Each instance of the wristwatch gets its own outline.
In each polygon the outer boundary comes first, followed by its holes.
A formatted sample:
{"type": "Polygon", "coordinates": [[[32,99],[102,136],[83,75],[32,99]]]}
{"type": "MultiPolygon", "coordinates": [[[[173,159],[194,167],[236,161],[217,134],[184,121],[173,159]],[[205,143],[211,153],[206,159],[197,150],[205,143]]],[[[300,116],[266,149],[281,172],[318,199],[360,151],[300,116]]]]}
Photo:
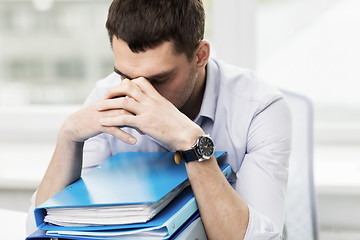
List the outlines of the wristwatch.
{"type": "Polygon", "coordinates": [[[215,148],[214,143],[210,136],[211,135],[202,135],[197,139],[195,143],[191,148],[191,149],[184,151],[176,151],[174,157],[176,164],[180,164],[181,160],[184,160],[185,162],[189,162],[197,160],[197,161],[201,161],[210,159],[213,155],[215,151],[215,148]]]}

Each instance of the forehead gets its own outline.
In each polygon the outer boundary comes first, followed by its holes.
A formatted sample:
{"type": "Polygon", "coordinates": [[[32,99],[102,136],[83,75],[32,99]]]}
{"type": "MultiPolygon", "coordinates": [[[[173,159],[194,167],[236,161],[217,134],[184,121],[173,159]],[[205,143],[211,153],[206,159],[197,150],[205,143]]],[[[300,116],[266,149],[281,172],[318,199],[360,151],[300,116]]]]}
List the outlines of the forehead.
{"type": "Polygon", "coordinates": [[[143,77],[154,75],[160,72],[165,72],[170,71],[176,68],[180,68],[188,62],[187,58],[185,53],[179,54],[175,51],[174,44],[171,42],[165,42],[154,48],[146,50],[145,52],[141,52],[135,53],[131,51],[126,42],[122,40],[115,37],[113,40],[113,48],[115,60],[115,68],[128,76],[133,78],[142,76],[143,77]]]}

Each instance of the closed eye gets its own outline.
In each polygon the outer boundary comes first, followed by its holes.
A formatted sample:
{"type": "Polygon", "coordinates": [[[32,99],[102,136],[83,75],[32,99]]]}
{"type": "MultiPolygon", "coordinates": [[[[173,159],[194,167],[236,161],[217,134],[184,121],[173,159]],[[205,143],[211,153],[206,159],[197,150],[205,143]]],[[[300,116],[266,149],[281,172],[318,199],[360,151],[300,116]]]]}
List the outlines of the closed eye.
{"type": "Polygon", "coordinates": [[[161,83],[165,82],[170,78],[165,77],[167,78],[162,78],[148,79],[151,83],[161,83]]]}
{"type": "Polygon", "coordinates": [[[123,75],[120,75],[121,80],[128,79],[128,78],[123,75]]]}
{"type": "Polygon", "coordinates": [[[118,74],[120,76],[121,80],[127,79],[131,80],[131,78],[126,75],[122,73],[114,67],[114,72],[118,74]]]}
{"type": "MultiPolygon", "coordinates": [[[[162,83],[166,81],[172,77],[176,72],[177,69],[175,68],[169,71],[165,72],[164,72],[157,74],[156,74],[152,76],[147,76],[149,77],[144,76],[147,80],[153,83],[162,83]]],[[[132,78],[124,74],[114,67],[114,72],[120,75],[121,79],[127,79],[132,80],[132,78]]]]}

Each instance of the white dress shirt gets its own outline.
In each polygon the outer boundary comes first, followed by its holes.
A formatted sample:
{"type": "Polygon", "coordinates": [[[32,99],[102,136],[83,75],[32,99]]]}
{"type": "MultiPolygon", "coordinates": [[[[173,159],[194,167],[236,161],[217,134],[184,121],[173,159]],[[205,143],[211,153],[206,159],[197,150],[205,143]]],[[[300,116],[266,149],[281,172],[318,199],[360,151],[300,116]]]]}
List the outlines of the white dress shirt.
{"type": "MultiPolygon", "coordinates": [[[[227,151],[227,160],[236,176],[235,189],[248,205],[250,213],[248,228],[244,239],[281,239],[282,230],[284,223],[285,197],[288,173],[288,164],[291,142],[291,118],[288,106],[281,92],[258,79],[251,71],[232,66],[211,58],[207,64],[206,87],[200,112],[194,121],[203,129],[206,134],[210,134],[214,141],[217,151],[227,151]]],[[[122,128],[137,138],[137,144],[129,145],[108,134],[103,133],[86,141],[84,148],[83,173],[102,163],[117,152],[140,151],[170,151],[165,146],[146,135],[140,135],[136,130],[129,128],[122,128]]],[[[85,106],[103,97],[112,86],[119,84],[121,78],[115,72],[99,82],[86,101],[85,106]]],[[[29,214],[28,229],[34,229],[35,224],[33,214],[29,214]]],[[[35,193],[30,211],[33,211],[35,193]]]]}

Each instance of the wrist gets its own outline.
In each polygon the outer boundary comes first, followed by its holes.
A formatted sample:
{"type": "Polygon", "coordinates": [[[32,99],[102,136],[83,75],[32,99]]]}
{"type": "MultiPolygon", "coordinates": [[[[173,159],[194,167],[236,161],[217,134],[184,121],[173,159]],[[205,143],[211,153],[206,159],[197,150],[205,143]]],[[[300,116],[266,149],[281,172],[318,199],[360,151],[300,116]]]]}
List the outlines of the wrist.
{"type": "Polygon", "coordinates": [[[196,161],[200,162],[206,160],[212,159],[215,151],[215,146],[213,141],[209,134],[203,134],[199,136],[198,136],[195,142],[189,148],[188,146],[186,150],[178,150],[175,152],[174,159],[177,164],[180,164],[181,161],[189,162],[196,161]]]}
{"type": "Polygon", "coordinates": [[[197,127],[192,129],[188,131],[184,131],[179,138],[181,140],[179,145],[178,146],[175,150],[180,151],[185,151],[191,149],[192,147],[196,142],[199,137],[205,134],[203,130],[197,125],[196,125],[197,127]]]}
{"type": "Polygon", "coordinates": [[[72,134],[70,134],[69,130],[64,128],[61,128],[58,135],[57,144],[60,144],[64,146],[71,147],[81,147],[84,145],[84,141],[80,141],[75,139],[74,138],[72,134]]]}
{"type": "Polygon", "coordinates": [[[58,135],[58,139],[65,142],[82,143],[86,140],[79,138],[76,134],[78,131],[75,126],[73,119],[72,121],[72,116],[70,116],[64,123],[61,128],[58,135]]]}

